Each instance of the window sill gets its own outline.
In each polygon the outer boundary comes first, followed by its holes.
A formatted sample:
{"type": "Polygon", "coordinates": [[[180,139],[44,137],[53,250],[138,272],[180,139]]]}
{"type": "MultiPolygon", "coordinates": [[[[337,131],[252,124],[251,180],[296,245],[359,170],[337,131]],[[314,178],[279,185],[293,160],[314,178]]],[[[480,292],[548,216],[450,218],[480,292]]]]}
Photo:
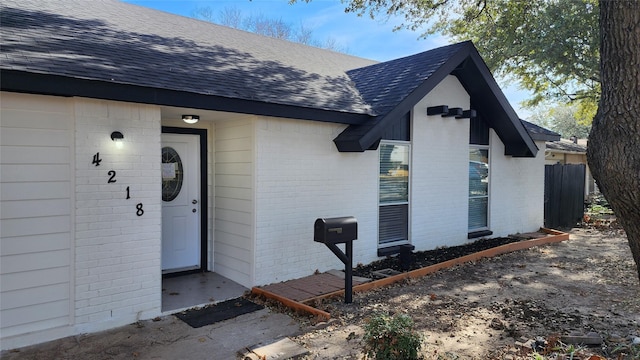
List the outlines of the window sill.
{"type": "Polygon", "coordinates": [[[393,255],[398,254],[404,249],[408,250],[409,251],[413,251],[415,248],[415,246],[410,244],[400,244],[402,245],[397,245],[378,249],[377,252],[378,257],[390,256],[393,255]]]}
{"type": "Polygon", "coordinates": [[[476,231],[470,232],[468,234],[468,239],[472,239],[487,236],[489,236],[493,234],[493,232],[489,230],[478,230],[480,231],[476,231]]]}

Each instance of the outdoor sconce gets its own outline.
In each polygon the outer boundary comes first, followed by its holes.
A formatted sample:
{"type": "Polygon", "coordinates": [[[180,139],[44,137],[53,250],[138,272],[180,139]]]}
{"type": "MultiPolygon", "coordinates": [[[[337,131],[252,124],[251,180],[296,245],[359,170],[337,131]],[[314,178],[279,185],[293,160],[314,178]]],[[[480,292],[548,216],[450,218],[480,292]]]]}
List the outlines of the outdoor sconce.
{"type": "Polygon", "coordinates": [[[121,148],[123,145],[123,141],[124,137],[122,133],[118,131],[113,131],[110,136],[113,142],[114,141],[115,143],[117,148],[121,148]]]}
{"type": "Polygon", "coordinates": [[[185,123],[190,124],[194,124],[198,122],[200,117],[197,115],[182,115],[182,119],[185,123]]]}

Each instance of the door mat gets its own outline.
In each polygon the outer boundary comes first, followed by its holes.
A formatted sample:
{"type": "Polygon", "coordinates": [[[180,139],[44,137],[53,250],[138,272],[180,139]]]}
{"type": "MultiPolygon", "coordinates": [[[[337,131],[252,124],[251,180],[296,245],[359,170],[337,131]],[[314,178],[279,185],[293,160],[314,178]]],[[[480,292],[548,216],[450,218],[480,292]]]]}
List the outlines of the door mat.
{"type": "Polygon", "coordinates": [[[242,297],[229,300],[217,304],[197,309],[189,310],[176,314],[177,317],[192,327],[197,328],[233,318],[245,314],[260,310],[264,308],[264,306],[254,303],[242,297]]]}

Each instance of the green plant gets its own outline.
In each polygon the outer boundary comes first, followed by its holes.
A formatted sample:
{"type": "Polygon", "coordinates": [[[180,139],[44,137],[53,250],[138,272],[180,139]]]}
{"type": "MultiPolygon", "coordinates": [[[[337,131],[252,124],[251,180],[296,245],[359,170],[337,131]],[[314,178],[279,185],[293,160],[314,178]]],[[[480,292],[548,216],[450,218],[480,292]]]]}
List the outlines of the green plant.
{"type": "Polygon", "coordinates": [[[364,328],[365,332],[363,339],[364,343],[364,350],[367,358],[371,358],[377,360],[404,360],[419,359],[418,352],[421,347],[421,340],[420,335],[414,330],[412,318],[405,314],[399,314],[391,317],[383,314],[375,314],[367,323],[364,328]]]}

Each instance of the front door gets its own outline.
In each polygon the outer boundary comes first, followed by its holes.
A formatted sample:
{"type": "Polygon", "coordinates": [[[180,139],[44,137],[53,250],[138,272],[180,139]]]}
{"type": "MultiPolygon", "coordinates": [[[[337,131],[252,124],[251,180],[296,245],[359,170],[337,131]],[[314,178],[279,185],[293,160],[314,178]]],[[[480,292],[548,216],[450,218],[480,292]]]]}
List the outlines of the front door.
{"type": "Polygon", "coordinates": [[[162,195],[163,199],[162,214],[162,269],[164,273],[193,270],[202,268],[201,259],[201,219],[200,212],[201,208],[200,173],[200,136],[193,134],[182,134],[162,133],[162,195]]]}

